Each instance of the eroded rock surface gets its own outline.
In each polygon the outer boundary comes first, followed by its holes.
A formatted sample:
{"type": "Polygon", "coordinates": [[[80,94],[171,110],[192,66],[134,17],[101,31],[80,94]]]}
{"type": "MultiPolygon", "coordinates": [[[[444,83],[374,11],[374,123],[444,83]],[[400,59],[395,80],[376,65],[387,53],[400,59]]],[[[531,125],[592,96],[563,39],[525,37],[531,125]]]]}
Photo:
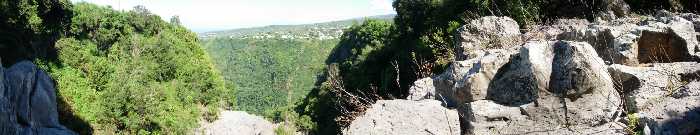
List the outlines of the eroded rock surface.
{"type": "Polygon", "coordinates": [[[507,17],[503,17],[487,16],[471,21],[466,25],[458,29],[456,52],[456,60],[467,60],[478,56],[484,53],[483,51],[489,49],[504,49],[519,45],[521,41],[519,26],[515,20],[507,17]]]}
{"type": "Polygon", "coordinates": [[[569,40],[587,42],[595,48],[601,58],[610,64],[615,64],[634,65],[646,63],[662,63],[673,62],[696,61],[698,56],[698,41],[696,31],[694,27],[696,24],[686,19],[696,19],[694,14],[682,14],[681,16],[668,12],[660,12],[654,17],[650,17],[644,21],[637,18],[623,18],[606,22],[607,21],[595,22],[584,28],[571,30],[570,28],[556,37],[561,40],[569,40]]]}
{"type": "Polygon", "coordinates": [[[348,128],[344,130],[343,134],[350,135],[457,135],[461,134],[459,123],[459,117],[457,111],[445,108],[446,107],[441,106],[441,102],[434,100],[413,101],[409,100],[379,100],[366,111],[365,114],[357,118],[348,128]]]}
{"type": "Polygon", "coordinates": [[[626,99],[626,110],[632,113],[637,113],[642,122],[640,126],[648,128],[650,133],[655,134],[692,134],[700,131],[700,80],[697,79],[700,77],[700,64],[693,62],[680,62],[676,63],[657,63],[653,64],[649,67],[632,67],[621,65],[610,65],[610,71],[616,82],[618,82],[618,89],[624,91],[626,99]]]}
{"type": "Polygon", "coordinates": [[[207,124],[200,128],[196,134],[207,135],[225,135],[230,134],[253,135],[274,135],[274,127],[272,123],[259,116],[252,115],[245,112],[239,111],[224,111],[220,113],[219,120],[207,124]]]}

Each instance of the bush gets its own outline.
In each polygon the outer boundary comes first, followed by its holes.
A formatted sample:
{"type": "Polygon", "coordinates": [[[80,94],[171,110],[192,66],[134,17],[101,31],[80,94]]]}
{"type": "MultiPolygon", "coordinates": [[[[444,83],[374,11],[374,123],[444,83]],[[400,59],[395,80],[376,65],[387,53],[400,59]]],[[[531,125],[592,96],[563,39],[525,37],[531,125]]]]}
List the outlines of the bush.
{"type": "Polygon", "coordinates": [[[199,45],[195,34],[178,25],[172,25],[161,20],[155,15],[148,13],[145,9],[123,12],[86,3],[78,3],[73,9],[75,13],[70,24],[69,33],[56,42],[57,60],[45,62],[38,60],[37,64],[46,69],[57,82],[61,122],[71,129],[84,134],[159,134],[163,133],[174,134],[186,134],[199,126],[198,121],[203,117],[207,120],[214,120],[220,107],[233,101],[232,90],[224,88],[223,80],[213,68],[207,54],[199,45]]]}

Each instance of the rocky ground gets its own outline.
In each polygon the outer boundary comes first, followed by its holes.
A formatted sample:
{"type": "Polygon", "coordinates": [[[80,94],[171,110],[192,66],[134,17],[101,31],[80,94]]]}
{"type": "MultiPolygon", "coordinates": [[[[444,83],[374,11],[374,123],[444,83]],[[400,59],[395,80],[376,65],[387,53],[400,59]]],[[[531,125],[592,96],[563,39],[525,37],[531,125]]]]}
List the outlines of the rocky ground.
{"type": "Polygon", "coordinates": [[[599,18],[592,22],[575,19],[561,19],[552,24],[531,26],[529,30],[522,31],[516,22],[506,17],[484,17],[470,22],[459,30],[458,36],[457,58],[445,73],[428,78],[419,79],[410,90],[410,95],[407,99],[379,101],[364,114],[355,120],[343,133],[348,134],[456,134],[453,125],[445,124],[459,119],[459,134],[688,134],[700,134],[700,41],[700,15],[659,11],[653,16],[630,15],[622,17],[599,18]],[[458,115],[448,113],[457,111],[458,115]]]}
{"type": "Polygon", "coordinates": [[[220,113],[219,119],[213,122],[205,124],[199,129],[194,133],[205,135],[228,135],[232,134],[249,135],[274,135],[274,125],[270,122],[266,120],[262,117],[249,114],[245,112],[239,111],[224,111],[220,113]]]}

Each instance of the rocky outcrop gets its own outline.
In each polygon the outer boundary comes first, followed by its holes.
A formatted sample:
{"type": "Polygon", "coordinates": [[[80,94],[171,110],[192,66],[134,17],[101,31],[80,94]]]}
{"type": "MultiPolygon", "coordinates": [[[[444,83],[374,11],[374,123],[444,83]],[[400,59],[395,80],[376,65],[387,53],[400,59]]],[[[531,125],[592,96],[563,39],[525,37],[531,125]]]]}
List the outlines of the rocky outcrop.
{"type": "Polygon", "coordinates": [[[442,102],[445,107],[457,109],[463,134],[630,134],[634,132],[652,134],[693,134],[700,131],[700,66],[697,62],[700,49],[698,45],[697,16],[693,14],[678,14],[667,12],[660,12],[654,17],[629,17],[606,20],[601,18],[591,24],[584,20],[559,20],[552,25],[535,26],[523,34],[511,31],[502,26],[508,19],[493,17],[485,17],[474,21],[490,23],[477,23],[473,21],[462,28],[456,50],[458,58],[441,74],[428,78],[418,79],[410,89],[409,99],[414,102],[429,100],[442,102]],[[495,35],[501,35],[504,39],[492,39],[495,35]],[[492,25],[483,29],[476,25],[492,25]],[[523,40],[513,40],[509,37],[518,37],[523,40]],[[504,42],[494,40],[516,41],[504,42]],[[637,119],[639,123],[632,123],[637,119]]]}
{"type": "Polygon", "coordinates": [[[459,117],[457,111],[443,107],[439,101],[431,100],[414,101],[408,100],[379,100],[366,111],[365,114],[357,118],[348,128],[343,131],[343,134],[350,135],[457,135],[461,134],[459,123],[459,117]]]}
{"type": "Polygon", "coordinates": [[[614,119],[620,103],[620,98],[612,85],[612,81],[602,60],[596,54],[594,49],[588,43],[558,41],[560,42],[532,41],[525,44],[520,50],[519,55],[513,57],[508,64],[502,66],[492,82],[485,101],[467,102],[461,114],[466,115],[474,115],[474,119],[469,119],[468,125],[473,125],[471,132],[475,134],[491,134],[488,129],[499,131],[503,134],[511,134],[523,133],[540,130],[544,130],[543,133],[566,133],[569,132],[556,127],[563,125],[572,128],[571,132],[587,132],[587,128],[605,128],[599,126],[610,122],[614,119]],[[489,120],[487,121],[478,119],[485,114],[494,114],[488,111],[511,110],[498,112],[510,112],[500,121],[489,120]],[[491,126],[483,127],[475,125],[500,125],[496,123],[507,123],[499,126],[491,126]],[[524,128],[524,127],[535,124],[533,128],[524,128]]]}
{"type": "Polygon", "coordinates": [[[415,83],[414,89],[430,88],[436,96],[416,96],[421,98],[415,100],[432,98],[445,102],[448,107],[458,108],[463,120],[461,124],[465,133],[476,134],[515,134],[531,132],[541,132],[547,134],[562,134],[593,133],[597,130],[607,130],[602,133],[620,133],[624,127],[613,121],[621,111],[619,107],[621,100],[613,85],[612,79],[608,73],[607,67],[591,45],[583,42],[557,41],[528,41],[520,49],[512,50],[497,49],[485,51],[485,54],[468,60],[456,61],[442,74],[433,78],[425,78],[415,83]],[[425,82],[432,82],[433,86],[424,86],[431,84],[425,82]]]}
{"type": "MultiPolygon", "coordinates": [[[[514,51],[512,50],[496,49],[487,51],[481,56],[477,56],[476,58],[464,61],[457,61],[448,68],[446,72],[434,78],[425,78],[420,80],[424,81],[428,81],[432,82],[429,87],[424,85],[428,83],[417,84],[422,81],[417,82],[410,90],[417,89],[432,88],[434,92],[434,96],[418,99],[437,99],[445,102],[449,106],[457,106],[462,103],[485,99],[487,96],[487,91],[490,85],[490,83],[498,71],[500,67],[507,63],[514,51]]],[[[410,99],[417,100],[416,98],[408,98],[410,99]]],[[[415,93],[413,90],[409,93],[415,93]]]]}
{"type": "Polygon", "coordinates": [[[649,67],[632,67],[621,65],[610,65],[609,70],[620,90],[624,92],[626,99],[626,110],[632,113],[637,113],[641,121],[640,127],[648,128],[650,133],[655,134],[686,134],[697,133],[700,129],[700,80],[697,79],[700,77],[700,64],[693,62],[681,62],[679,63],[657,63],[653,64],[649,67]]]}
{"type": "Polygon", "coordinates": [[[0,134],[76,134],[67,129],[59,123],[56,100],[56,91],[53,82],[46,72],[39,69],[32,63],[28,61],[21,61],[4,70],[0,64],[0,79],[0,89],[0,134]]]}
{"type": "Polygon", "coordinates": [[[465,60],[473,58],[484,54],[483,50],[492,49],[504,49],[519,45],[521,41],[519,26],[515,20],[507,17],[501,17],[490,16],[472,20],[466,25],[458,29],[456,52],[456,60],[465,60]]]}
{"type": "Polygon", "coordinates": [[[220,113],[219,120],[203,125],[199,130],[195,132],[196,134],[207,135],[225,135],[230,134],[253,135],[274,135],[274,127],[272,123],[259,116],[252,115],[245,112],[239,111],[224,111],[220,113]]]}
{"type": "MultiPolygon", "coordinates": [[[[614,20],[608,22],[604,21],[596,22],[587,26],[586,28],[569,31],[565,31],[556,37],[561,40],[569,40],[587,42],[595,47],[600,57],[609,63],[613,64],[636,65],[642,63],[673,62],[692,61],[697,60],[698,44],[697,34],[694,30],[693,23],[681,17],[669,12],[659,12],[656,17],[650,18],[646,20],[640,20],[636,18],[625,18],[614,20]]],[[[683,15],[687,18],[693,18],[693,15],[683,15]]]]}

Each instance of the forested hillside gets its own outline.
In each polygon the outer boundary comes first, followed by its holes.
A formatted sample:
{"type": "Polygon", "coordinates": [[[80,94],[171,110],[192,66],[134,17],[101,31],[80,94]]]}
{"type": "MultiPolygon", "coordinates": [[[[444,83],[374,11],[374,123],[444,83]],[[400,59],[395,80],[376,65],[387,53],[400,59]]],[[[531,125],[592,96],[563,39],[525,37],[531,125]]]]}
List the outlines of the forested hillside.
{"type": "Polygon", "coordinates": [[[166,22],[156,15],[149,12],[145,7],[139,6],[130,11],[118,11],[111,8],[85,3],[72,4],[66,0],[54,1],[13,0],[0,2],[2,34],[2,63],[7,66],[21,60],[31,60],[49,73],[56,83],[59,106],[60,122],[78,133],[87,134],[191,134],[198,125],[200,120],[213,120],[221,107],[231,107],[233,100],[232,90],[225,88],[223,79],[214,69],[205,50],[200,47],[196,34],[179,25],[179,22],[166,22]]]}
{"type": "Polygon", "coordinates": [[[302,98],[314,87],[317,77],[321,75],[324,68],[324,62],[330,51],[337,42],[337,40],[301,40],[270,38],[265,39],[216,38],[202,41],[204,47],[208,50],[216,64],[216,68],[220,69],[226,81],[227,86],[236,89],[237,109],[261,115],[266,113],[269,115],[276,109],[290,105],[294,102],[302,98]]]}

